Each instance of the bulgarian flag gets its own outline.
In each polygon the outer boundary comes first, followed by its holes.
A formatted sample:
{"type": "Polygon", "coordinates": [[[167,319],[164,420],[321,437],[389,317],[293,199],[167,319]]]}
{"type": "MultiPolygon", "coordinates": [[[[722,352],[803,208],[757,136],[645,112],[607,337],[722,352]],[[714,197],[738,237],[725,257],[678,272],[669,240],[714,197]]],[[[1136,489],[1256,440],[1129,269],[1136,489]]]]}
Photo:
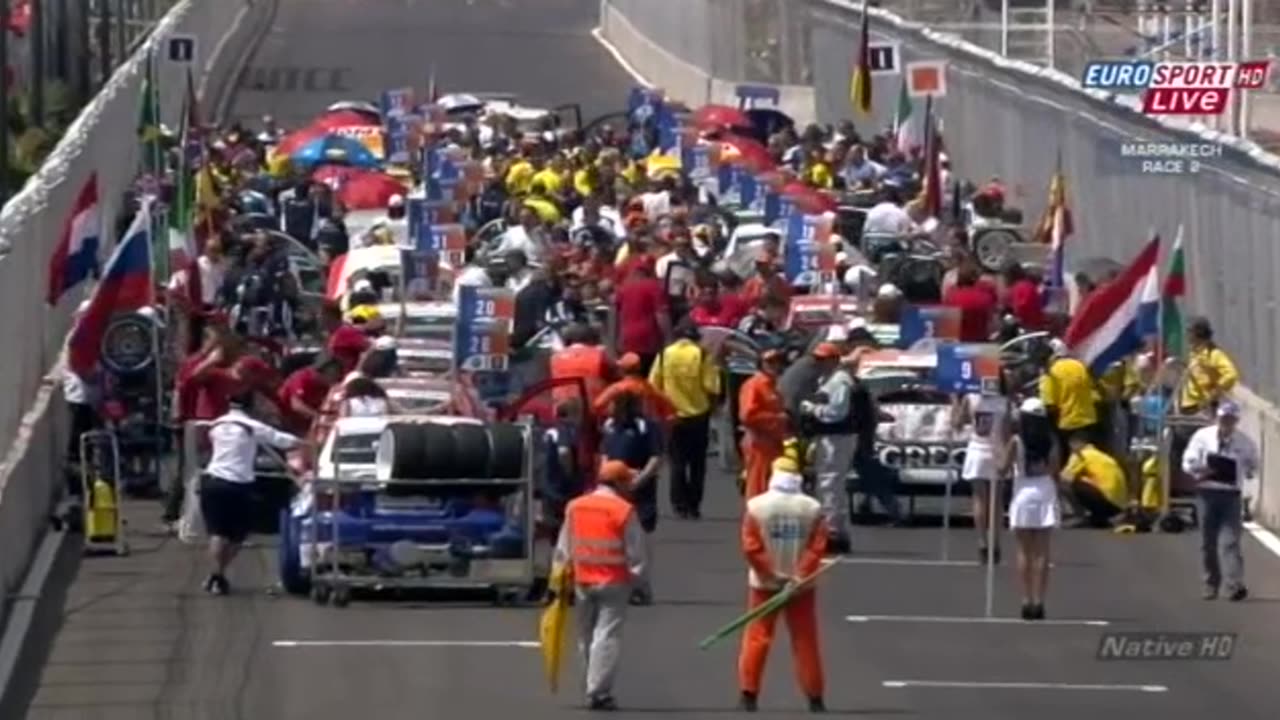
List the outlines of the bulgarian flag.
{"type": "Polygon", "coordinates": [[[1162,313],[1161,318],[1162,335],[1161,339],[1162,357],[1181,357],[1186,351],[1184,322],[1179,300],[1186,295],[1185,256],[1183,245],[1183,230],[1180,226],[1171,254],[1169,269],[1164,279],[1161,296],[1162,313]]]}

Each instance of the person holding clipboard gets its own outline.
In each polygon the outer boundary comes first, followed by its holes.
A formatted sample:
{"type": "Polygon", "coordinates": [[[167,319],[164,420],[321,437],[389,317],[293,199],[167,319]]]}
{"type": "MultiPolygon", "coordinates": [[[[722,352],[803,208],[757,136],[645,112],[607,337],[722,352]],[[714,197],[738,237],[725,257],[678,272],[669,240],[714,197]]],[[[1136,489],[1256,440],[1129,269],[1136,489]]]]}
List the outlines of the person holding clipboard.
{"type": "Polygon", "coordinates": [[[1240,544],[1243,527],[1241,484],[1244,478],[1253,476],[1259,467],[1259,452],[1255,442],[1238,429],[1239,407],[1232,401],[1223,401],[1217,407],[1215,424],[1200,429],[1192,435],[1182,457],[1182,469],[1197,479],[1200,502],[1199,517],[1202,536],[1202,559],[1205,583],[1204,598],[1208,600],[1216,599],[1224,583],[1229,601],[1244,600],[1248,594],[1244,581],[1243,557],[1240,544]]]}

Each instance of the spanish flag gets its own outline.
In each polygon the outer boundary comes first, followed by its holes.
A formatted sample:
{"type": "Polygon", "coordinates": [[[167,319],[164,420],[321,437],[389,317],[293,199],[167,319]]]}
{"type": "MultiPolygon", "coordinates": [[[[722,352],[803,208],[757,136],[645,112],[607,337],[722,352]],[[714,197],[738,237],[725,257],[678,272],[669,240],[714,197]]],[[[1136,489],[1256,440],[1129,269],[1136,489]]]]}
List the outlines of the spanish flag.
{"type": "Polygon", "coordinates": [[[872,111],[872,90],[868,2],[864,0],[862,8],[862,22],[860,32],[860,46],[852,74],[850,93],[851,103],[855,109],[865,115],[869,115],[872,111]]]}

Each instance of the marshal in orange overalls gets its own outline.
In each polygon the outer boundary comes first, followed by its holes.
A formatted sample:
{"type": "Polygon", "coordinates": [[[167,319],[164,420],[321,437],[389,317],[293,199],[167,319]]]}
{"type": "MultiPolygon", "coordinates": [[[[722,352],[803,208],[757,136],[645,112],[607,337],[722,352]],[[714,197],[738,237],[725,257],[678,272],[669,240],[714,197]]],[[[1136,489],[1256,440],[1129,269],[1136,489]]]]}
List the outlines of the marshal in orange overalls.
{"type": "Polygon", "coordinates": [[[767,486],[773,461],[782,455],[784,441],[787,433],[788,419],[783,400],[776,387],[776,368],[780,368],[781,354],[774,355],[774,351],[768,351],[762,357],[762,369],[746,381],[739,390],[738,420],[744,431],[741,450],[746,473],[745,486],[745,496],[748,500],[764,492],[767,486]]]}
{"type": "MultiPolygon", "coordinates": [[[[768,490],[748,501],[742,522],[741,539],[743,552],[749,567],[749,610],[764,603],[787,584],[810,576],[819,569],[826,549],[827,533],[819,502],[803,492],[798,467],[787,457],[776,462],[768,490]]],[[[753,621],[746,629],[739,655],[739,680],[744,702],[753,705],[760,689],[765,665],[779,615],[784,615],[788,628],[798,680],[812,707],[822,703],[824,680],[819,646],[815,589],[809,588],[802,591],[778,612],[753,621]]]]}

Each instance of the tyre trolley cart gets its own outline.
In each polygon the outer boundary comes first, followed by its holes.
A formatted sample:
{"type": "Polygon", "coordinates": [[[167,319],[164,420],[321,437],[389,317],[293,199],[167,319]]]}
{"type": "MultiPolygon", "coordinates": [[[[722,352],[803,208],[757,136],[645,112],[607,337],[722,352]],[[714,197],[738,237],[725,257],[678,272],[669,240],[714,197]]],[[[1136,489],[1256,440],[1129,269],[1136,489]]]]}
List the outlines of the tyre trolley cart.
{"type": "MultiPolygon", "coordinates": [[[[308,520],[298,530],[299,551],[310,555],[310,596],[317,604],[348,605],[353,590],[402,592],[435,589],[488,590],[498,606],[517,603],[535,587],[535,529],[534,432],[528,423],[487,423],[471,418],[399,416],[388,422],[377,443],[375,473],[344,471],[339,453],[333,453],[332,473],[319,473],[312,483],[314,498],[308,520]]],[[[340,432],[333,438],[335,448],[342,438],[340,432]]]]}
{"type": "Polygon", "coordinates": [[[105,430],[84,432],[79,439],[81,459],[80,467],[83,504],[84,553],[89,554],[113,553],[120,556],[128,555],[129,547],[125,534],[126,521],[123,516],[120,503],[123,484],[119,444],[116,433],[105,430]]]}

